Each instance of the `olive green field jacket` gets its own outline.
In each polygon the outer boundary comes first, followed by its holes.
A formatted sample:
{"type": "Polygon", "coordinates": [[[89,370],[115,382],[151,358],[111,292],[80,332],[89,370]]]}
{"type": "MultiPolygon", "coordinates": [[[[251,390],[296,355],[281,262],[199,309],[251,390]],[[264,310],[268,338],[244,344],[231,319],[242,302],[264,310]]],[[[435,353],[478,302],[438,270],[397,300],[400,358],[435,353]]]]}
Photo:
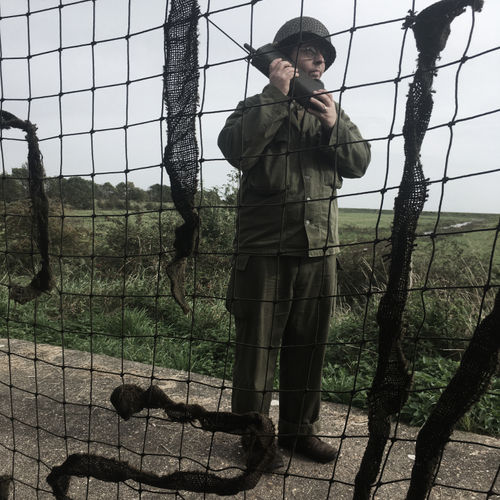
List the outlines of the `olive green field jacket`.
{"type": "Polygon", "coordinates": [[[339,110],[337,122],[330,131],[326,131],[319,120],[294,101],[290,101],[280,90],[268,84],[261,94],[250,97],[239,103],[236,109],[229,117],[219,135],[218,144],[224,156],[231,165],[241,170],[242,174],[238,200],[238,213],[235,244],[235,251],[239,254],[321,256],[339,253],[337,191],[342,185],[342,178],[358,178],[364,175],[370,161],[370,146],[362,137],[358,129],[344,112],[339,110]]]}

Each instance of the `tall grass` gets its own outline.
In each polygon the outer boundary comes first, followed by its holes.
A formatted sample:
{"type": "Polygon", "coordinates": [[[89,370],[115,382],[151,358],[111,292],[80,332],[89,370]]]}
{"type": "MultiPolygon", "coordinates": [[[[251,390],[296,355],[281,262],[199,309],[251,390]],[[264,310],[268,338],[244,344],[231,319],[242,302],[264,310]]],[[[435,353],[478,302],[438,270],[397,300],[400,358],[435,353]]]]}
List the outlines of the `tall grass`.
{"type": "MultiPolygon", "coordinates": [[[[224,305],[224,297],[231,261],[234,209],[207,207],[201,210],[202,236],[198,253],[189,265],[186,282],[187,293],[192,299],[193,313],[186,317],[172,299],[164,267],[172,255],[172,230],[179,222],[178,216],[170,209],[133,214],[126,217],[112,211],[90,218],[79,212],[63,219],[53,212],[51,220],[52,257],[56,288],[53,292],[23,306],[17,305],[8,299],[9,284],[14,281],[29,281],[37,261],[32,248],[30,222],[26,209],[19,205],[10,207],[0,231],[0,240],[6,251],[2,256],[5,271],[0,283],[0,322],[7,336],[115,356],[181,370],[189,370],[212,376],[230,378],[232,370],[234,333],[231,318],[224,305]]],[[[500,279],[497,253],[489,269],[494,232],[444,234],[425,237],[425,232],[434,230],[435,215],[426,214],[412,263],[412,283],[405,315],[404,348],[414,375],[413,391],[399,418],[419,426],[454,373],[477,323],[490,310],[494,289],[485,293],[484,284],[499,285],[500,279]]],[[[378,331],[375,319],[378,303],[387,282],[388,267],[383,255],[388,254],[389,214],[383,214],[378,243],[373,243],[375,215],[369,211],[344,211],[345,225],[340,227],[344,244],[340,258],[339,293],[326,356],[323,386],[323,399],[364,407],[376,364],[378,331]]],[[[462,429],[500,436],[500,385],[496,379],[489,391],[459,423],[462,429]]],[[[494,217],[486,216],[477,225],[494,228],[494,217]]],[[[451,225],[459,218],[448,216],[443,224],[451,225]]]]}

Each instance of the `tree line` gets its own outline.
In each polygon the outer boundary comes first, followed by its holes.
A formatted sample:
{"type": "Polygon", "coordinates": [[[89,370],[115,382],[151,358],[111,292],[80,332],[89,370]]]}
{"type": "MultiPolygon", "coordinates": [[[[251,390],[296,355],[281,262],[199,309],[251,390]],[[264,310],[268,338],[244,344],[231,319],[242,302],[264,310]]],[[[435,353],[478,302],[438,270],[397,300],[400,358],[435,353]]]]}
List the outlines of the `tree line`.
{"type": "MultiPolygon", "coordinates": [[[[94,181],[77,176],[66,177],[60,176],[45,179],[44,183],[47,196],[53,200],[57,200],[76,209],[92,209],[95,202],[101,208],[124,208],[126,202],[145,203],[172,202],[171,189],[168,185],[154,184],[145,190],[135,186],[133,182],[121,182],[116,185],[107,182],[100,184],[94,181]]],[[[13,168],[10,174],[4,174],[0,176],[0,200],[8,203],[23,200],[29,197],[29,177],[27,165],[25,164],[18,168],[13,168]]]]}

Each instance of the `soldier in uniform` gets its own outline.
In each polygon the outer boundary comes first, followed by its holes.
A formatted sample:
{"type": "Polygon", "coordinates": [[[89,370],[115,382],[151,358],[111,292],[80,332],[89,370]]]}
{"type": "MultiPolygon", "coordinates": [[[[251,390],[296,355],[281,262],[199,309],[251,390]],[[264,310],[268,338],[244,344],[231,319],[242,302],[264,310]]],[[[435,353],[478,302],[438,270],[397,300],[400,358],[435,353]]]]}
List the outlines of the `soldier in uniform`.
{"type": "MultiPolygon", "coordinates": [[[[235,319],[236,339],[232,400],[232,411],[239,413],[254,411],[269,414],[276,365],[279,353],[279,406],[278,445],[321,463],[333,461],[338,450],[318,437],[323,362],[336,286],[336,255],[339,251],[337,193],[344,178],[358,178],[364,175],[370,160],[370,147],[354,124],[334,100],[331,93],[316,92],[307,109],[288,97],[292,80],[297,72],[318,80],[335,60],[336,52],[326,27],[319,21],[309,16],[287,21],[277,32],[273,44],[285,57],[273,60],[269,68],[269,83],[262,92],[241,102],[227,120],[218,138],[218,144],[225,158],[241,172],[241,180],[235,244],[235,258],[228,290],[227,304],[235,319]]],[[[282,465],[282,457],[278,456],[271,469],[282,465]]]]}

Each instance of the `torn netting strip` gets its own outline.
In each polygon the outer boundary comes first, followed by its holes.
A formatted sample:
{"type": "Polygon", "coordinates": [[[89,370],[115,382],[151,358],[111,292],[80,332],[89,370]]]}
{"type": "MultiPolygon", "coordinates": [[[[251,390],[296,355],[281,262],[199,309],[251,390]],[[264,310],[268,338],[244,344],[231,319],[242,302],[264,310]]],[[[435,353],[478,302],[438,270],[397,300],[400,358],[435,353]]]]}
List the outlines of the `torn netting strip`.
{"type": "Polygon", "coordinates": [[[497,293],[493,310],[477,327],[456,373],[439,399],[418,435],[416,446],[415,463],[413,469],[407,500],[424,500],[430,491],[443,449],[448,441],[457,422],[486,391],[493,375],[497,372],[500,343],[500,289],[497,293]]]}
{"type": "Polygon", "coordinates": [[[164,101],[166,106],[167,138],[163,162],[170,179],[172,195],[175,206],[185,222],[175,230],[175,257],[167,266],[167,272],[171,280],[172,295],[186,313],[190,310],[185,299],[185,289],[184,285],[186,260],[197,246],[199,230],[199,217],[194,205],[194,197],[197,190],[198,160],[198,149],[196,137],[196,111],[198,99],[199,72],[198,67],[198,32],[199,6],[195,0],[173,0],[165,29],[164,101]]]}
{"type": "Polygon", "coordinates": [[[409,278],[417,224],[427,196],[427,187],[420,159],[420,151],[433,108],[432,85],[436,70],[436,62],[441,51],[445,48],[450,31],[450,25],[454,18],[464,12],[466,5],[480,11],[483,0],[442,0],[425,9],[417,16],[410,16],[405,23],[405,27],[411,27],[415,36],[418,53],[417,69],[409,90],[403,130],[405,157],[403,176],[395,203],[391,245],[389,278],[386,292],[381,300],[377,315],[379,330],[379,355],[376,373],[368,397],[369,421],[369,440],[356,478],[354,499],[368,499],[381,465],[382,457],[390,432],[390,416],[397,413],[406,402],[411,384],[411,378],[401,344],[404,311],[408,295],[409,278]]]}
{"type": "Polygon", "coordinates": [[[10,113],[2,110],[0,117],[0,129],[16,128],[25,132],[28,146],[28,179],[33,225],[34,238],[40,254],[40,269],[27,286],[11,284],[10,289],[10,297],[17,302],[23,304],[36,298],[43,292],[49,292],[53,286],[49,258],[48,200],[44,188],[44,171],[41,154],[36,133],[37,127],[28,120],[22,120],[10,113]]]}
{"type": "Polygon", "coordinates": [[[220,495],[235,495],[240,492],[254,488],[258,483],[264,471],[274,459],[276,451],[274,425],[268,417],[255,412],[240,414],[216,411],[207,411],[201,405],[175,402],[170,398],[157,386],[151,386],[145,390],[133,384],[123,384],[114,390],[110,399],[120,417],[126,420],[146,408],[164,410],[172,421],[181,423],[198,421],[204,431],[221,432],[244,435],[250,443],[250,449],[245,470],[236,476],[227,477],[208,472],[192,471],[175,471],[169,474],[159,475],[137,469],[126,462],[91,454],[72,454],[59,466],[53,467],[47,479],[57,500],[69,500],[68,492],[71,477],[93,477],[103,481],[116,483],[131,480],[159,488],[177,491],[182,490],[195,492],[214,493],[220,495]]]}

